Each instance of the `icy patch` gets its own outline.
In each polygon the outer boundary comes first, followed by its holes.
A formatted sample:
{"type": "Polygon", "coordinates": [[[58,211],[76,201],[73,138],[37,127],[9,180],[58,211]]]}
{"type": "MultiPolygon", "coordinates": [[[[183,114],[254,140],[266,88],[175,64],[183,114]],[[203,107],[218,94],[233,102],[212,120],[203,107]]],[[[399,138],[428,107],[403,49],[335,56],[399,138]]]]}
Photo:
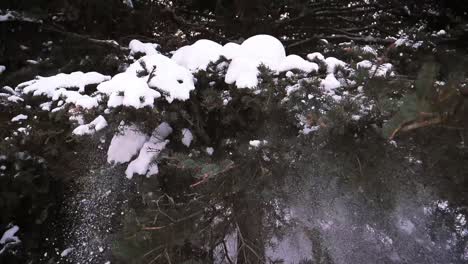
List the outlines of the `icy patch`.
{"type": "Polygon", "coordinates": [[[11,122],[19,122],[19,121],[28,119],[28,116],[27,116],[23,114],[20,114],[16,116],[11,119],[11,122]]]}
{"type": "Polygon", "coordinates": [[[159,46],[158,44],[152,43],[144,43],[138,40],[134,39],[129,42],[130,55],[135,55],[139,53],[146,55],[153,55],[158,54],[160,53],[156,50],[159,46]]]}
{"type": "Polygon", "coordinates": [[[190,147],[191,143],[193,139],[193,136],[190,130],[186,128],[185,127],[182,131],[182,142],[185,146],[190,147]]]}
{"type": "Polygon", "coordinates": [[[200,70],[205,70],[210,62],[214,62],[218,60],[223,52],[223,46],[211,40],[202,39],[197,41],[193,44],[189,46],[185,46],[179,49],[173,54],[172,59],[178,64],[184,67],[193,72],[200,70]]]}
{"type": "Polygon", "coordinates": [[[108,163],[125,163],[130,161],[132,157],[136,155],[140,150],[144,144],[148,140],[148,136],[143,133],[135,126],[131,125],[132,126],[120,126],[118,131],[113,137],[109,146],[107,154],[107,159],[108,163]]]}
{"type": "Polygon", "coordinates": [[[134,174],[145,175],[149,176],[157,173],[158,169],[156,164],[151,165],[152,161],[159,156],[160,152],[164,149],[166,145],[169,141],[164,139],[172,133],[172,129],[167,122],[163,122],[157,127],[153,133],[151,138],[146,142],[144,144],[139,153],[138,157],[129,164],[125,172],[127,178],[130,179],[132,178],[134,174]]]}
{"type": "Polygon", "coordinates": [[[95,133],[96,132],[101,130],[107,126],[107,122],[104,117],[101,115],[88,124],[81,125],[74,129],[72,133],[75,135],[80,135],[78,136],[86,135],[90,135],[95,133]]]}

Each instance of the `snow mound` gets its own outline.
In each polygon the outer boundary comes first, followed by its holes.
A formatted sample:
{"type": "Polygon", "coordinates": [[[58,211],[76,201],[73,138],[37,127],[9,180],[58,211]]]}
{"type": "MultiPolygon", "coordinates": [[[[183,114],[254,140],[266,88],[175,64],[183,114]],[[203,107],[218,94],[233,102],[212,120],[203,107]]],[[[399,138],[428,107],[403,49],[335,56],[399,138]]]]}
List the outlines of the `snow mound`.
{"type": "Polygon", "coordinates": [[[32,93],[35,96],[39,96],[43,95],[55,101],[63,98],[67,103],[71,103],[84,108],[89,109],[98,106],[98,98],[89,96],[84,94],[85,90],[85,86],[90,85],[98,84],[110,79],[110,76],[106,76],[96,72],[90,72],[86,73],[80,72],[74,72],[70,74],[61,73],[54,76],[46,77],[41,77],[39,76],[33,80],[19,84],[17,88],[22,90],[23,95],[32,93]]]}
{"type": "MultiPolygon", "coordinates": [[[[225,57],[232,59],[225,77],[225,82],[229,84],[234,84],[239,88],[255,88],[258,84],[258,76],[259,74],[258,67],[262,64],[274,71],[281,71],[280,65],[286,60],[286,54],[283,44],[277,39],[268,35],[256,35],[245,40],[241,45],[237,46],[233,43],[225,45],[224,51],[225,57]]],[[[283,67],[290,69],[290,65],[291,61],[285,63],[283,67]]],[[[300,67],[305,65],[300,63],[300,67]]]]}
{"type": "Polygon", "coordinates": [[[129,164],[125,172],[127,178],[130,179],[132,178],[134,174],[145,175],[148,177],[158,173],[158,168],[157,164],[151,164],[152,161],[159,156],[160,152],[164,149],[166,145],[169,141],[164,139],[172,133],[172,129],[167,122],[163,122],[156,128],[151,137],[148,141],[146,141],[140,150],[138,157],[129,164]]]}
{"type": "Polygon", "coordinates": [[[334,73],[337,67],[343,67],[343,68],[347,66],[347,65],[345,62],[333,57],[328,57],[325,59],[325,63],[327,66],[327,73],[334,73]]]}
{"type": "Polygon", "coordinates": [[[379,55],[378,54],[376,50],[368,45],[365,46],[361,48],[361,49],[363,53],[367,54],[371,54],[375,56],[379,55]]]}
{"type": "Polygon", "coordinates": [[[285,48],[279,40],[274,37],[267,35],[257,35],[249,38],[240,45],[235,43],[228,43],[223,46],[215,42],[203,39],[196,41],[194,44],[180,48],[172,55],[172,60],[192,72],[206,69],[209,63],[217,61],[222,56],[231,60],[225,78],[225,82],[229,84],[234,84],[239,88],[255,88],[258,84],[259,66],[263,64],[271,70],[275,72],[281,72],[296,69],[308,73],[318,70],[318,66],[315,63],[309,62],[296,55],[286,56],[285,48]]]}
{"type": "Polygon", "coordinates": [[[179,49],[173,54],[172,59],[178,64],[184,67],[193,72],[200,70],[205,70],[210,62],[214,62],[218,60],[222,54],[223,50],[223,46],[211,40],[202,39],[197,41],[193,44],[189,46],[185,46],[179,49]]]}
{"type": "Polygon", "coordinates": [[[146,55],[153,55],[158,54],[160,53],[156,50],[159,46],[158,44],[152,43],[144,43],[138,40],[134,39],[129,42],[130,55],[135,55],[139,53],[146,55]]]}
{"type": "Polygon", "coordinates": [[[33,93],[34,96],[44,95],[51,98],[55,96],[56,91],[61,88],[70,89],[75,89],[82,93],[85,91],[85,86],[89,85],[98,84],[105,81],[109,80],[111,76],[106,76],[96,72],[90,72],[84,73],[79,71],[68,74],[61,73],[54,76],[47,77],[43,77],[39,76],[35,79],[18,85],[19,88],[23,88],[23,93],[33,93]]]}
{"type": "Polygon", "coordinates": [[[256,35],[245,40],[241,45],[241,52],[240,56],[245,57],[251,58],[259,61],[268,67],[273,70],[277,70],[278,65],[286,58],[286,53],[284,47],[281,42],[277,39],[271,36],[267,35],[256,35]]]}
{"type": "Polygon", "coordinates": [[[288,55],[282,62],[279,67],[279,71],[283,72],[285,71],[289,71],[295,69],[297,69],[301,71],[309,73],[313,71],[318,71],[319,68],[317,64],[312,62],[307,61],[297,55],[288,55]]]}
{"type": "Polygon", "coordinates": [[[187,147],[190,147],[191,143],[193,139],[193,136],[190,130],[186,128],[182,129],[182,138],[181,140],[183,144],[187,147]]]}
{"type": "Polygon", "coordinates": [[[19,121],[28,119],[28,116],[27,116],[23,114],[20,114],[16,116],[11,119],[11,122],[19,122],[19,121]]]}
{"type": "Polygon", "coordinates": [[[3,65],[0,65],[0,74],[2,74],[6,69],[7,68],[3,65]]]}
{"type": "Polygon", "coordinates": [[[0,240],[0,244],[4,244],[12,242],[20,242],[19,238],[16,236],[14,235],[19,231],[19,227],[15,225],[16,226],[13,226],[7,230],[5,231],[0,240]]]}
{"type": "Polygon", "coordinates": [[[107,126],[107,122],[104,117],[100,115],[91,122],[92,123],[81,125],[74,129],[72,133],[79,136],[86,135],[90,135],[95,133],[96,132],[101,130],[107,126]]]}
{"type": "Polygon", "coordinates": [[[118,131],[113,137],[109,146],[107,154],[107,159],[108,163],[125,163],[130,161],[132,157],[136,155],[140,150],[143,146],[144,143],[148,140],[148,136],[143,133],[135,126],[131,125],[132,126],[120,126],[118,131]]]}
{"type": "Polygon", "coordinates": [[[325,61],[325,57],[320,53],[318,52],[313,52],[315,53],[311,53],[307,55],[307,58],[312,61],[313,60],[325,61]]]}
{"type": "Polygon", "coordinates": [[[393,74],[392,69],[393,71],[393,65],[390,63],[383,63],[385,64],[377,65],[373,65],[371,69],[369,70],[370,74],[375,76],[382,77],[386,77],[387,75],[391,75],[393,74]]]}
{"type": "Polygon", "coordinates": [[[195,89],[193,75],[186,69],[167,57],[157,53],[156,55],[144,56],[130,66],[125,72],[143,79],[148,82],[149,87],[159,89],[163,94],[169,103],[175,99],[186,100],[190,97],[190,91],[195,89]]]}
{"type": "Polygon", "coordinates": [[[339,81],[336,78],[333,73],[329,73],[324,80],[322,80],[320,85],[324,90],[329,92],[334,90],[340,87],[341,85],[339,81]]]}
{"type": "Polygon", "coordinates": [[[367,60],[364,60],[356,64],[356,66],[359,70],[359,68],[364,69],[370,69],[372,66],[373,65],[371,61],[367,60]]]}
{"type": "Polygon", "coordinates": [[[222,56],[230,60],[237,56],[241,51],[241,47],[239,44],[230,42],[224,45],[222,51],[222,56]]]}
{"type": "Polygon", "coordinates": [[[155,98],[159,98],[161,94],[155,90],[151,89],[144,78],[139,78],[134,75],[126,73],[121,73],[116,75],[109,81],[102,83],[97,87],[98,91],[108,95],[109,99],[107,103],[107,107],[130,106],[138,109],[147,106],[153,106],[155,98]]]}

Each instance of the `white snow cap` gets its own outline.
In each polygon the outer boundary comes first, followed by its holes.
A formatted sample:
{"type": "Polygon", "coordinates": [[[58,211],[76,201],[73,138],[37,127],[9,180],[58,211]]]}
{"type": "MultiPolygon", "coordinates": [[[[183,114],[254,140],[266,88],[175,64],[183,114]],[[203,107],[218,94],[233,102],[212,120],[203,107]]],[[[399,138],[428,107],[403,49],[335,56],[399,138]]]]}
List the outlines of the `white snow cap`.
{"type": "Polygon", "coordinates": [[[280,65],[278,70],[282,72],[291,70],[296,69],[300,70],[304,72],[309,73],[313,71],[318,71],[319,68],[317,64],[312,62],[307,61],[297,55],[289,55],[284,59],[280,65]]]}
{"type": "Polygon", "coordinates": [[[268,35],[257,35],[247,39],[237,48],[232,44],[230,45],[231,51],[230,57],[232,57],[232,61],[225,77],[225,82],[229,84],[235,84],[239,88],[252,88],[258,85],[258,65],[263,64],[272,70],[277,71],[281,62],[286,58],[285,50],[281,42],[277,39],[268,35]]]}
{"type": "Polygon", "coordinates": [[[84,95],[86,85],[98,84],[110,79],[110,76],[106,76],[96,72],[90,72],[86,73],[80,72],[74,72],[70,74],[61,73],[50,77],[41,77],[39,76],[33,80],[19,84],[18,86],[25,95],[31,93],[35,96],[45,95],[55,101],[64,98],[67,103],[72,103],[83,108],[88,109],[98,106],[98,98],[84,95]]]}
{"type": "Polygon", "coordinates": [[[193,139],[193,136],[190,130],[186,128],[182,129],[182,142],[185,146],[190,147],[191,143],[193,139]]]}
{"type": "Polygon", "coordinates": [[[163,122],[155,129],[150,139],[146,141],[140,150],[138,157],[129,164],[125,172],[127,178],[130,179],[132,178],[134,174],[146,175],[148,177],[158,173],[158,169],[157,164],[151,164],[152,161],[159,156],[160,152],[164,149],[166,145],[169,141],[164,139],[174,131],[167,122],[163,122]]]}
{"type": "Polygon", "coordinates": [[[144,72],[143,76],[139,77],[147,81],[150,74],[155,67],[154,75],[149,82],[149,87],[156,88],[166,93],[165,96],[169,103],[175,99],[188,100],[190,91],[195,89],[193,75],[185,68],[179,65],[172,60],[160,54],[155,54],[157,55],[144,56],[130,66],[125,72],[136,76],[144,72]],[[141,65],[145,65],[145,69],[141,65]]]}
{"type": "Polygon", "coordinates": [[[23,114],[20,114],[16,116],[11,119],[11,122],[19,122],[19,121],[28,119],[28,116],[27,116],[23,114]]]}
{"type": "Polygon", "coordinates": [[[336,79],[333,73],[329,73],[324,80],[322,80],[320,85],[324,90],[328,91],[332,91],[341,86],[340,82],[336,79]]]}
{"type": "Polygon", "coordinates": [[[325,59],[325,62],[327,66],[327,73],[334,73],[337,67],[346,67],[347,64],[345,62],[333,57],[329,57],[325,59]]]}
{"type": "Polygon", "coordinates": [[[109,146],[107,154],[107,159],[108,163],[125,163],[130,161],[132,157],[136,155],[140,150],[143,146],[144,143],[148,140],[148,136],[139,130],[136,126],[132,125],[127,126],[121,125],[118,132],[114,135],[109,146]]]}
{"type": "Polygon", "coordinates": [[[72,133],[76,135],[82,136],[83,135],[90,135],[95,133],[96,132],[101,130],[107,126],[107,122],[104,117],[100,115],[91,122],[92,123],[81,125],[74,129],[72,133]]]}
{"type": "Polygon", "coordinates": [[[39,76],[35,79],[18,85],[19,88],[23,88],[23,93],[33,93],[34,96],[41,95],[45,95],[51,98],[55,96],[57,91],[61,88],[72,90],[72,89],[77,90],[81,93],[83,93],[86,85],[98,84],[111,78],[96,72],[90,72],[84,73],[79,71],[68,74],[61,73],[50,77],[43,77],[39,76]]]}
{"type": "Polygon", "coordinates": [[[356,64],[357,68],[367,69],[371,68],[373,64],[372,63],[372,62],[368,60],[364,60],[362,61],[358,63],[357,62],[357,66],[356,64]]]}
{"type": "Polygon", "coordinates": [[[214,62],[218,60],[222,54],[223,50],[223,46],[211,40],[202,39],[197,41],[193,44],[189,46],[185,46],[179,49],[173,54],[172,59],[178,64],[188,69],[193,72],[200,70],[205,70],[210,62],[214,62]]]}
{"type": "Polygon", "coordinates": [[[159,98],[161,94],[155,90],[151,89],[144,78],[139,78],[135,75],[126,73],[121,73],[116,75],[109,81],[102,83],[97,87],[98,91],[108,95],[109,99],[107,103],[107,107],[130,106],[138,109],[147,106],[153,106],[155,98],[159,98]]]}
{"type": "Polygon", "coordinates": [[[313,60],[318,59],[316,60],[324,61],[325,59],[325,58],[321,53],[317,52],[315,52],[308,54],[307,57],[309,60],[313,60]]]}
{"type": "Polygon", "coordinates": [[[159,46],[158,44],[152,43],[144,43],[138,40],[134,39],[130,41],[129,46],[130,51],[130,55],[134,55],[138,53],[141,53],[145,55],[154,55],[160,53],[156,50],[159,46]]]}
{"type": "Polygon", "coordinates": [[[16,226],[13,226],[7,230],[5,231],[0,240],[0,244],[4,244],[12,242],[16,243],[21,241],[19,239],[17,236],[14,235],[19,231],[19,227],[15,225],[16,226]]]}
{"type": "Polygon", "coordinates": [[[230,42],[231,43],[228,43],[223,46],[222,55],[226,58],[231,60],[232,59],[238,54],[239,54],[241,50],[241,46],[239,44],[230,42]]]}

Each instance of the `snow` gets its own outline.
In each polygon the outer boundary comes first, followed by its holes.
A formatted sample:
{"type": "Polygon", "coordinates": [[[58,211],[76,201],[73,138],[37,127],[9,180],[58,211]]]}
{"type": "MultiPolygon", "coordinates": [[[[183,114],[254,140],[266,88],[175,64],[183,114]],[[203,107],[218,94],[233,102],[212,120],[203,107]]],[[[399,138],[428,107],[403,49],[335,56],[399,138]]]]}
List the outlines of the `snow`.
{"type": "Polygon", "coordinates": [[[154,55],[160,53],[156,50],[159,46],[160,45],[153,43],[144,43],[138,40],[134,39],[129,42],[130,55],[135,55],[139,53],[146,55],[154,55]]]}
{"type": "Polygon", "coordinates": [[[214,149],[211,147],[207,147],[206,149],[206,153],[210,156],[212,156],[214,152],[214,149]]]}
{"type": "Polygon", "coordinates": [[[136,155],[140,150],[143,146],[144,143],[148,140],[148,136],[143,133],[136,127],[132,125],[128,126],[119,126],[119,131],[113,137],[109,146],[107,154],[107,163],[125,163],[130,161],[132,157],[136,155]]]}
{"type": "Polygon", "coordinates": [[[230,60],[237,56],[241,51],[241,47],[239,44],[230,42],[224,45],[222,51],[222,56],[230,60]]]}
{"type": "MultiPolygon", "coordinates": [[[[23,14],[21,14],[15,11],[6,11],[6,13],[2,15],[1,13],[0,16],[0,22],[9,21],[18,21],[37,22],[41,22],[41,20],[37,20],[31,17],[29,17],[23,14]]],[[[2,11],[3,10],[0,10],[0,14],[2,11]]]]}
{"type": "Polygon", "coordinates": [[[368,45],[365,46],[361,48],[361,49],[363,53],[367,54],[371,54],[375,56],[379,55],[378,54],[376,50],[368,45]]]}
{"type": "Polygon", "coordinates": [[[6,69],[7,68],[3,65],[0,65],[0,74],[2,74],[6,69]]]}
{"type": "Polygon", "coordinates": [[[371,68],[373,64],[372,63],[372,62],[368,60],[364,60],[362,61],[358,63],[357,62],[357,66],[356,64],[357,68],[367,69],[371,68]]]}
{"type": "Polygon", "coordinates": [[[74,250],[72,249],[74,248],[68,248],[64,250],[63,250],[60,255],[61,257],[65,257],[74,250]]]}
{"type": "Polygon", "coordinates": [[[20,114],[16,116],[11,119],[11,122],[19,122],[19,121],[28,119],[28,116],[27,116],[23,114],[20,114]]]}
{"type": "Polygon", "coordinates": [[[329,57],[325,59],[325,63],[327,66],[327,73],[334,73],[337,67],[346,67],[347,64],[344,62],[336,58],[332,57],[329,57]]]}
{"type": "Polygon", "coordinates": [[[218,60],[222,54],[223,50],[223,46],[211,40],[202,39],[197,41],[193,44],[189,46],[185,46],[179,49],[173,54],[172,59],[178,64],[184,67],[193,72],[201,70],[205,70],[210,62],[214,62],[218,60]]]}
{"type": "Polygon", "coordinates": [[[238,57],[233,59],[229,66],[228,70],[225,77],[225,82],[228,84],[235,84],[239,88],[255,88],[258,84],[258,74],[259,76],[258,66],[260,66],[260,62],[249,58],[238,57]]]}
{"type": "Polygon", "coordinates": [[[110,79],[110,77],[96,72],[90,72],[84,73],[80,71],[67,74],[61,73],[54,76],[48,77],[43,77],[39,76],[34,80],[29,81],[18,85],[19,88],[23,88],[23,93],[33,93],[34,96],[45,95],[51,98],[56,96],[55,92],[61,88],[78,88],[79,93],[84,93],[86,85],[98,84],[102,82],[110,79]]]}
{"type": "Polygon", "coordinates": [[[266,140],[251,140],[250,142],[249,140],[249,145],[256,148],[261,147],[259,146],[264,145],[268,143],[266,140]]]}
{"type": "Polygon", "coordinates": [[[91,122],[92,123],[81,125],[74,129],[72,133],[75,135],[80,135],[78,136],[86,135],[90,135],[95,133],[96,132],[101,130],[107,126],[107,122],[104,117],[100,115],[91,122]]]}
{"type": "MultiPolygon", "coordinates": [[[[139,78],[145,80],[148,84],[149,87],[159,89],[163,94],[168,102],[171,103],[174,99],[187,100],[190,96],[190,91],[195,89],[194,84],[194,78],[190,71],[183,67],[167,57],[160,54],[148,55],[141,58],[130,66],[126,71],[125,74],[129,74],[135,77],[142,74],[139,78]],[[149,76],[154,68],[153,76],[148,83],[149,76]]],[[[126,92],[131,90],[129,87],[126,92]]]]}
{"type": "Polygon", "coordinates": [[[1,15],[0,16],[0,22],[14,20],[15,18],[15,16],[10,12],[5,13],[7,14],[1,15]]]}
{"type": "Polygon", "coordinates": [[[190,147],[191,143],[193,139],[193,136],[190,130],[186,128],[182,129],[182,142],[185,146],[190,147]]]}
{"type": "Polygon", "coordinates": [[[134,8],[134,5],[132,0],[124,0],[123,3],[128,7],[132,9],[134,8]]]}
{"type": "Polygon", "coordinates": [[[380,77],[384,77],[392,73],[393,65],[390,63],[386,63],[379,65],[375,65],[369,70],[371,75],[377,76],[380,77]]]}
{"type": "Polygon", "coordinates": [[[286,58],[286,54],[283,44],[277,39],[268,35],[257,35],[247,39],[237,48],[232,48],[236,45],[231,44],[229,57],[233,57],[225,77],[225,82],[229,84],[234,84],[239,88],[255,88],[258,84],[258,67],[262,64],[274,71],[278,71],[281,64],[286,58]]]}
{"type": "Polygon", "coordinates": [[[19,231],[19,227],[15,225],[13,226],[4,232],[0,240],[0,244],[4,244],[12,242],[20,242],[19,238],[16,236],[14,235],[19,231]]]}
{"type": "Polygon", "coordinates": [[[289,71],[295,69],[300,70],[304,72],[309,73],[313,71],[318,71],[319,68],[317,64],[312,62],[307,61],[297,55],[289,55],[284,59],[280,65],[278,70],[282,72],[287,71],[289,71]]]}
{"type": "Polygon", "coordinates": [[[74,72],[70,74],[61,73],[54,76],[46,77],[41,77],[39,76],[33,80],[19,84],[17,88],[22,89],[23,94],[29,94],[31,93],[35,96],[45,95],[55,101],[64,98],[67,103],[71,103],[84,108],[89,109],[98,106],[98,98],[88,96],[88,95],[81,94],[85,92],[85,86],[88,85],[97,84],[110,79],[110,77],[94,72],[82,73],[84,72],[74,72]]]}
{"type": "Polygon", "coordinates": [[[241,45],[241,55],[239,56],[248,57],[257,60],[264,64],[272,70],[276,70],[277,67],[282,61],[286,57],[286,53],[284,47],[281,42],[277,39],[271,36],[267,35],[256,35],[245,40],[241,45]]]}
{"type": "Polygon", "coordinates": [[[164,139],[172,133],[172,129],[167,122],[163,122],[156,128],[149,140],[145,142],[143,146],[140,150],[138,157],[129,164],[125,172],[127,178],[130,179],[132,178],[134,174],[145,175],[149,176],[153,174],[158,171],[156,165],[152,165],[150,168],[151,163],[159,154],[165,147],[169,141],[164,139]]]}
{"type": "Polygon", "coordinates": [[[336,79],[333,73],[329,73],[324,80],[322,80],[320,85],[324,90],[328,91],[332,91],[341,86],[340,82],[336,79]]]}
{"type": "Polygon", "coordinates": [[[447,32],[446,31],[442,29],[442,30],[439,31],[435,34],[438,36],[442,36],[447,34],[447,32]]]}
{"type": "Polygon", "coordinates": [[[121,106],[130,106],[138,109],[147,106],[153,106],[155,98],[159,98],[161,94],[155,90],[150,89],[145,79],[139,78],[135,75],[125,73],[121,73],[116,75],[109,81],[99,84],[97,88],[99,92],[106,94],[110,97],[106,105],[111,108],[121,106]]]}
{"type": "Polygon", "coordinates": [[[325,61],[325,57],[320,53],[318,52],[314,52],[309,54],[308,53],[307,58],[312,61],[313,60],[325,61]]]}

